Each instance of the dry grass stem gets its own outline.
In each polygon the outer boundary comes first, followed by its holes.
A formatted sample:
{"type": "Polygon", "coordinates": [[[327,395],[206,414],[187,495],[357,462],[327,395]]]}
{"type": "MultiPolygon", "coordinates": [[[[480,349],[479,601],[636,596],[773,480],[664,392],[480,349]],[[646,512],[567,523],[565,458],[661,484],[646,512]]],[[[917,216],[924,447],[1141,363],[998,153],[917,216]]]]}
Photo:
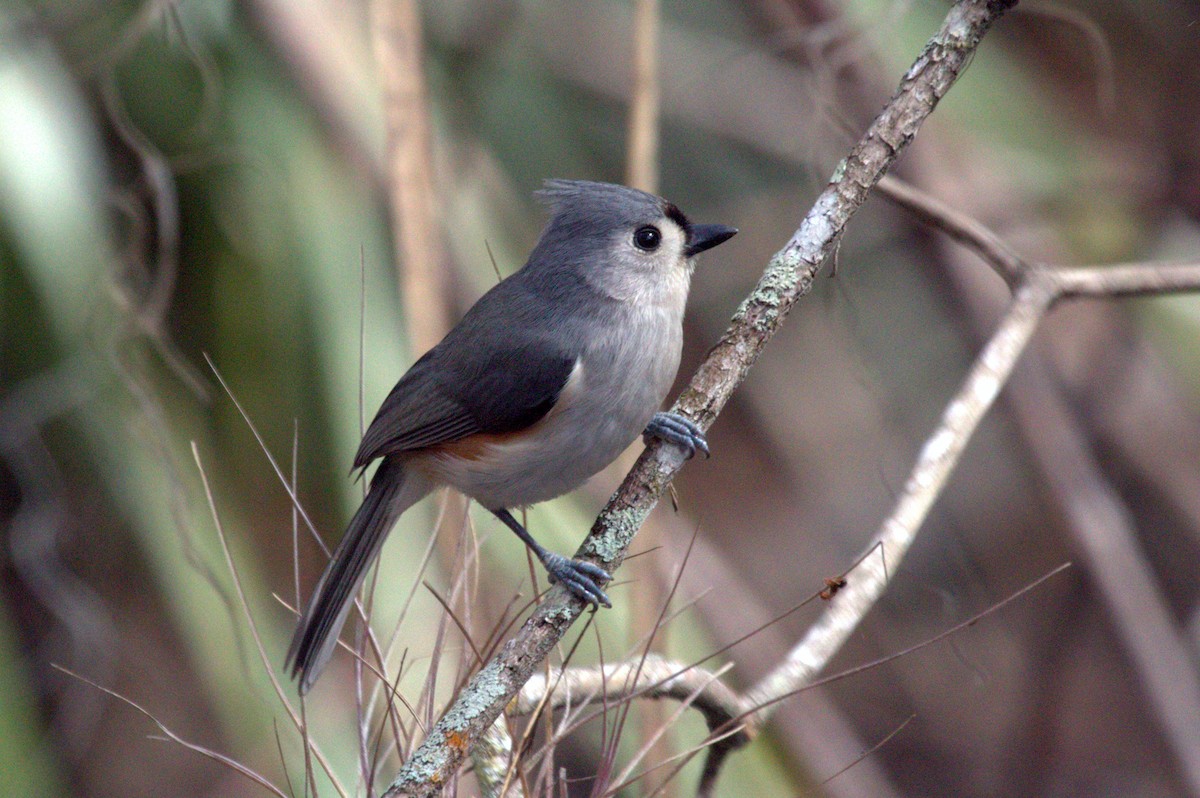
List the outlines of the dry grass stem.
{"type": "Polygon", "coordinates": [[[627,185],[653,193],[658,193],[659,171],[659,121],[661,89],[659,79],[659,55],[658,40],[660,25],[660,0],[637,0],[633,20],[633,59],[634,81],[632,88],[627,137],[627,185]]]}
{"type": "Polygon", "coordinates": [[[431,124],[425,80],[420,11],[416,0],[375,0],[371,3],[373,40],[383,88],[387,133],[387,181],[401,294],[412,348],[421,353],[435,345],[450,328],[446,296],[445,259],[434,174],[431,124]]]}
{"type": "MultiPolygon", "coordinates": [[[[192,442],[191,448],[220,544],[233,584],[241,612],[250,632],[262,666],[280,703],[297,729],[304,728],[304,723],[292,705],[278,678],[259,634],[257,624],[250,610],[236,565],[232,557],[201,458],[196,443],[192,442]]],[[[315,742],[309,739],[305,741],[314,759],[319,763],[339,794],[345,798],[349,795],[340,783],[332,766],[315,742]]]]}

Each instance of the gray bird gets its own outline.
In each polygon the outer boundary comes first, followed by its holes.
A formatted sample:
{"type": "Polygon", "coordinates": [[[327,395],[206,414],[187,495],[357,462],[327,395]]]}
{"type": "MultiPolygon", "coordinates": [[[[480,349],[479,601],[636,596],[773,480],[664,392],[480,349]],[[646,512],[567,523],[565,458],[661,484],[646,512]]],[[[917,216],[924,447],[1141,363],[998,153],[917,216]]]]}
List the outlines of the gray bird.
{"type": "Polygon", "coordinates": [[[550,577],[587,604],[612,606],[600,586],[612,577],[598,566],[552,553],[537,543],[509,511],[570,492],[614,460],[640,433],[681,445],[689,456],[709,450],[700,429],[680,415],[658,412],[674,379],[681,356],[683,315],[696,255],[731,238],[738,231],[728,226],[692,224],[676,206],[656,196],[622,186],[584,181],[550,180],[538,195],[552,206],[552,216],[524,267],[489,290],[447,335],[408,370],[387,397],[364,436],[353,463],[358,470],[381,458],[366,496],[318,582],[291,642],[287,661],[305,694],[326,665],[366,572],[399,515],[435,488],[447,484],[477,501],[517,534],[544,565],[550,577]]]}

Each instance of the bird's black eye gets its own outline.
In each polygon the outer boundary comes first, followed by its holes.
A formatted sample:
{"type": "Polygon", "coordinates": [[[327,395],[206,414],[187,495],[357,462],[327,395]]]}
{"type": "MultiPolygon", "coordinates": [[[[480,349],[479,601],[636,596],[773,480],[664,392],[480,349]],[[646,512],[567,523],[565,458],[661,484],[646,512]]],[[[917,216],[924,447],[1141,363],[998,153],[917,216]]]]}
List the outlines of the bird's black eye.
{"type": "Polygon", "coordinates": [[[658,248],[661,243],[662,236],[658,228],[649,225],[638,228],[634,233],[633,240],[636,247],[644,251],[652,251],[658,248]]]}

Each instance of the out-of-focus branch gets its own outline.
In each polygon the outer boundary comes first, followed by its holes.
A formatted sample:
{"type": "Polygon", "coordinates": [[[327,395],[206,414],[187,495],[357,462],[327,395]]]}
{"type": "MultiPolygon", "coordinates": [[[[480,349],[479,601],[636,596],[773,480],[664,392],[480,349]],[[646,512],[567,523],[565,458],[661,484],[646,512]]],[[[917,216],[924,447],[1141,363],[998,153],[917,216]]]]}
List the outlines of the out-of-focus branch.
{"type": "MultiPolygon", "coordinates": [[[[952,7],[940,31],[932,38],[902,80],[899,89],[837,171],[787,245],[772,258],[753,293],[741,304],[730,325],[674,407],[708,429],[796,301],[810,290],[816,275],[870,190],[896,160],[965,67],[984,33],[1016,0],[967,0],[952,7]]],[[[477,674],[401,770],[385,795],[433,795],[447,782],[483,731],[492,723],[583,610],[583,604],[556,586],[514,638],[477,674]]],[[[685,460],[678,448],[651,444],[598,518],[578,554],[612,571],[621,564],[630,541],[685,460]]]]}
{"type": "MultiPolygon", "coordinates": [[[[417,356],[435,346],[449,330],[451,316],[448,304],[446,257],[435,176],[431,117],[425,80],[421,16],[417,0],[371,0],[372,38],[384,95],[384,110],[387,135],[385,182],[391,210],[391,224],[405,323],[412,351],[417,356]]],[[[457,529],[466,515],[466,504],[451,492],[445,505],[448,511],[442,518],[450,529],[457,529]]],[[[437,536],[438,555],[448,571],[457,558],[450,536],[437,536]]]]}
{"type": "Polygon", "coordinates": [[[331,28],[336,18],[326,12],[313,13],[324,6],[285,0],[246,0],[239,7],[291,75],[293,84],[326,132],[331,142],[373,191],[381,191],[385,184],[383,156],[369,132],[374,128],[361,122],[362,108],[375,88],[360,77],[367,72],[346,67],[352,60],[339,44],[345,37],[331,28]]]}
{"type": "MultiPolygon", "coordinates": [[[[1115,296],[1200,290],[1200,264],[1137,264],[1059,269],[1004,257],[1003,261],[1021,270],[1008,311],[974,363],[961,388],[947,406],[938,427],[925,442],[895,507],[867,548],[870,553],[831,602],[829,608],[782,663],[749,692],[753,704],[770,710],[778,700],[810,682],[842,645],[883,592],[907,551],[977,426],[1010,376],[1046,313],[1061,299],[1083,296],[1115,296]]],[[[1066,509],[1079,529],[1089,530],[1080,543],[1090,561],[1103,570],[1115,569],[1103,552],[1118,544],[1125,550],[1119,568],[1123,579],[1112,579],[1114,611],[1128,623],[1156,623],[1168,616],[1155,600],[1136,602],[1146,616],[1134,612],[1134,602],[1120,598],[1135,593],[1159,594],[1139,557],[1124,544],[1133,537],[1127,514],[1111,490],[1099,489],[1104,483],[1079,440],[1056,439],[1055,455],[1044,461],[1059,464],[1046,475],[1059,484],[1068,503],[1066,509]],[[1067,464],[1063,453],[1077,455],[1067,464]]],[[[1168,666],[1157,660],[1145,663],[1145,675],[1161,692],[1154,697],[1173,696],[1179,704],[1159,707],[1190,781],[1197,776],[1193,741],[1200,738],[1200,687],[1194,669],[1180,665],[1187,660],[1168,624],[1153,639],[1170,649],[1168,666]]],[[[948,225],[957,239],[973,245],[994,266],[993,255],[1007,249],[992,235],[957,235],[973,227],[986,232],[980,224],[967,225],[958,218],[948,225]]],[[[942,215],[935,203],[925,203],[922,216],[939,220],[942,215]]],[[[1150,659],[1157,657],[1158,646],[1133,648],[1150,659]]],[[[1071,426],[1059,417],[1048,425],[1060,431],[1071,426]]],[[[714,748],[713,758],[722,758],[725,745],[714,748]]],[[[919,201],[918,194],[908,193],[908,201],[919,201]]]]}
{"type": "Polygon", "coordinates": [[[443,241],[438,219],[430,120],[425,83],[420,15],[416,0],[373,0],[372,5],[373,38],[383,88],[387,136],[387,175],[400,288],[412,348],[420,353],[434,346],[449,329],[449,314],[446,305],[443,241]]]}
{"type": "MultiPolygon", "coordinates": [[[[659,153],[661,108],[660,53],[661,0],[636,0],[632,24],[631,38],[633,50],[633,81],[630,92],[626,140],[626,184],[651,193],[659,193],[660,163],[659,153]]],[[[666,646],[665,631],[661,626],[657,611],[669,602],[661,579],[636,579],[631,583],[630,596],[632,610],[628,630],[631,638],[650,641],[647,645],[663,650],[666,646]]],[[[643,740],[657,739],[652,757],[666,759],[672,747],[663,707],[655,705],[640,713],[640,729],[643,740]]],[[[607,469],[616,480],[631,469],[639,453],[636,445],[632,445],[607,469]]],[[[657,548],[665,537],[662,525],[649,518],[642,528],[643,542],[647,549],[657,548]]],[[[673,785],[663,785],[662,798],[673,798],[673,785]]],[[[624,720],[618,720],[615,728],[620,728],[624,720]]],[[[627,712],[628,703],[618,711],[627,712]]]]}
{"type": "MultiPolygon", "coordinates": [[[[1112,617],[1114,625],[1156,713],[1156,717],[1193,793],[1200,793],[1200,679],[1191,650],[1172,613],[1138,541],[1132,514],[1117,490],[1105,476],[1076,415],[1068,405],[1043,358],[1038,358],[1036,350],[1008,384],[1008,401],[1034,459],[1066,519],[1077,549],[1112,617]]],[[[1002,271],[995,253],[1011,259],[1025,275],[1041,269],[1060,297],[1114,297],[1200,289],[1200,264],[1149,263],[1063,268],[1024,264],[989,229],[913,187],[891,178],[887,195],[925,221],[965,245],[1002,271]],[[956,231],[970,228],[972,235],[960,236],[956,231]]],[[[977,324],[986,314],[977,297],[967,294],[965,305],[977,324]]]]}
{"type": "MultiPolygon", "coordinates": [[[[1192,794],[1200,795],[1200,682],[1193,650],[1180,627],[1139,540],[1133,514],[1102,468],[1076,414],[1065,399],[1044,359],[1039,359],[1015,373],[1008,391],[1008,402],[1019,419],[1025,441],[1068,524],[1073,543],[1109,613],[1114,630],[1138,676],[1153,717],[1178,762],[1180,773],[1192,794]]],[[[1200,287],[1200,265],[1192,265],[1192,291],[1200,287]]]]}
{"type": "Polygon", "coordinates": [[[1021,277],[1028,269],[1028,264],[1010,247],[993,232],[975,218],[959,213],[936,198],[893,176],[885,176],[878,184],[877,191],[918,219],[939,229],[953,240],[970,248],[986,261],[1005,281],[1011,288],[1016,286],[1021,277]]]}
{"type": "Polygon", "coordinates": [[[508,730],[506,720],[501,716],[481,736],[478,744],[470,753],[476,779],[484,798],[523,798],[524,794],[520,780],[514,777],[512,770],[514,755],[513,740],[508,730]]]}
{"type": "Polygon", "coordinates": [[[659,0],[638,0],[635,7],[633,36],[634,50],[633,64],[634,76],[627,136],[626,181],[628,185],[652,193],[657,193],[659,180],[658,158],[660,87],[658,76],[658,38],[660,15],[659,0]]]}

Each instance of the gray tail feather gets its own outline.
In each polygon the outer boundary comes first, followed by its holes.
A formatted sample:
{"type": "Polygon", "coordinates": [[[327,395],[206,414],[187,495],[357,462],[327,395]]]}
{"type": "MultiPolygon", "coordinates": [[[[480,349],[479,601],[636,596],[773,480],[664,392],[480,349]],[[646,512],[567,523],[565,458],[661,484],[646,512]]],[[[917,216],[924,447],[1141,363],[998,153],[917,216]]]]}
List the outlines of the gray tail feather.
{"type": "Polygon", "coordinates": [[[299,622],[287,655],[287,663],[293,678],[299,677],[300,694],[306,693],[319,676],[333,653],[343,626],[368,568],[377,556],[388,533],[400,514],[420,496],[407,503],[398,501],[407,477],[401,463],[393,458],[385,458],[372,479],[368,493],[352,520],[321,577],[299,622]]]}

